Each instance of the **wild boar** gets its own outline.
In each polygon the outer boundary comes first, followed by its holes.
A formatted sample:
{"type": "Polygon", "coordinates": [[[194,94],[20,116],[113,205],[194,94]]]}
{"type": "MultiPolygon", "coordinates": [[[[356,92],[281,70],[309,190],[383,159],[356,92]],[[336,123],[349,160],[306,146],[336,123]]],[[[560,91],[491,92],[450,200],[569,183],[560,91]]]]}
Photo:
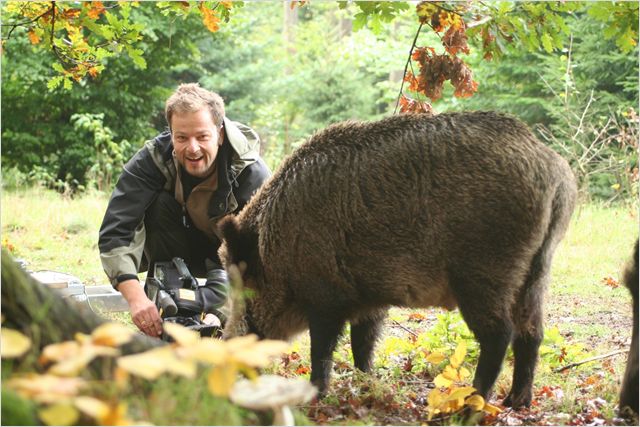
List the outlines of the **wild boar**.
{"type": "Polygon", "coordinates": [[[633,323],[631,347],[628,357],[620,395],[620,406],[621,413],[625,414],[628,408],[632,410],[635,414],[638,414],[639,398],[639,370],[638,347],[638,317],[639,303],[638,299],[639,295],[639,243],[636,241],[633,257],[627,266],[623,279],[624,284],[631,292],[633,304],[633,323]]]}
{"type": "Polygon", "coordinates": [[[219,253],[225,266],[244,265],[243,281],[254,292],[243,308],[232,313],[224,334],[229,337],[253,332],[264,338],[287,339],[308,328],[311,341],[311,381],[322,391],[326,391],[332,366],[332,353],[347,321],[351,323],[351,346],[356,368],[370,370],[375,342],[388,307],[457,307],[481,346],[473,385],[486,399],[500,371],[508,345],[512,343],[515,360],[512,388],[505,403],[516,408],[531,403],[533,376],[543,332],[541,305],[555,248],[565,233],[575,204],[576,190],[574,175],[565,160],[537,140],[523,123],[506,115],[486,111],[436,115],[400,115],[373,122],[347,122],[333,125],[314,135],[281,164],[278,170],[236,217],[223,217],[218,226],[224,242],[219,253]]]}

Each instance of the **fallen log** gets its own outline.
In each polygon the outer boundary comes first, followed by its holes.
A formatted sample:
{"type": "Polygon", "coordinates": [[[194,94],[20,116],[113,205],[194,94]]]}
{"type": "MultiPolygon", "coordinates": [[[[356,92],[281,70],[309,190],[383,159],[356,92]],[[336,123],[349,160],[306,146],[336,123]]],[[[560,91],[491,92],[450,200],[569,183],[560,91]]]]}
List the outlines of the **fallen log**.
{"type": "MultiPolygon", "coordinates": [[[[109,320],[98,315],[86,307],[65,299],[54,290],[42,284],[27,273],[15,262],[10,254],[3,247],[1,258],[1,310],[3,318],[2,326],[18,330],[30,338],[32,342],[32,350],[38,353],[46,345],[74,339],[76,333],[90,334],[97,326],[109,320]]],[[[132,340],[121,348],[123,354],[138,353],[163,344],[162,340],[151,338],[141,334],[136,334],[132,340]]]]}

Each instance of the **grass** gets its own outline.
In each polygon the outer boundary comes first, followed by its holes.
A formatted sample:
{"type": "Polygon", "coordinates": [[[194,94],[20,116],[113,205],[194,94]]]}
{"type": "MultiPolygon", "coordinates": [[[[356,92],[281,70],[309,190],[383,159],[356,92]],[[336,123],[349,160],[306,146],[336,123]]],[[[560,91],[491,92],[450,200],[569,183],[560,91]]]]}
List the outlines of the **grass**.
{"type": "MultiPolygon", "coordinates": [[[[630,296],[623,286],[613,288],[606,285],[603,278],[620,279],[623,265],[629,260],[633,244],[638,236],[638,212],[636,203],[609,207],[597,204],[583,204],[576,210],[566,237],[557,250],[545,306],[547,333],[558,327],[552,350],[559,354],[566,350],[566,360],[554,359],[554,353],[544,356],[539,364],[534,390],[536,403],[530,411],[502,414],[491,424],[511,424],[514,416],[524,425],[551,424],[587,424],[595,418],[604,419],[606,424],[614,424],[618,391],[626,360],[624,353],[557,373],[552,370],[574,359],[606,354],[616,350],[628,349],[632,322],[630,296]]],[[[419,424],[425,422],[425,397],[431,389],[435,368],[420,369],[420,347],[451,348],[465,325],[456,324],[457,314],[445,315],[443,310],[411,310],[393,308],[379,344],[373,375],[366,375],[353,372],[348,340],[342,339],[336,354],[336,366],[330,393],[322,402],[302,408],[313,422],[321,424],[419,424]],[[385,340],[406,340],[400,352],[394,351],[399,345],[385,345],[385,340]],[[437,331],[424,341],[416,341],[415,336],[437,331]],[[424,315],[424,320],[408,320],[415,312],[424,315]],[[450,334],[447,340],[437,337],[450,334]]],[[[88,285],[109,283],[101,267],[97,246],[98,231],[108,200],[106,195],[96,193],[69,199],[41,188],[2,193],[2,242],[17,257],[26,260],[30,270],[53,270],[72,274],[88,285]]],[[[308,375],[308,337],[305,333],[293,343],[298,358],[274,366],[273,371],[289,376],[308,375]]],[[[162,424],[214,422],[213,418],[195,418],[189,412],[172,419],[172,404],[143,415],[162,424]]],[[[511,383],[511,360],[508,359],[495,387],[497,399],[507,393],[511,383]]],[[[156,390],[154,395],[160,407],[172,389],[171,380],[161,384],[169,389],[166,393],[156,390]]],[[[470,345],[467,367],[473,372],[476,361],[470,345]]],[[[122,314],[115,319],[126,322],[128,315],[122,314]]]]}

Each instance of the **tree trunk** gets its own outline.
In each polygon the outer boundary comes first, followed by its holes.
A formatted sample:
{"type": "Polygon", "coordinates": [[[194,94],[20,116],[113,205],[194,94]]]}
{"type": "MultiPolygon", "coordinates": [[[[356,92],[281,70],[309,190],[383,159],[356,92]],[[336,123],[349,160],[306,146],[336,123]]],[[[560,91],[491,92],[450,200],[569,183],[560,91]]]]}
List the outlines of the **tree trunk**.
{"type": "MultiPolygon", "coordinates": [[[[296,54],[296,49],[295,45],[296,41],[295,32],[295,28],[298,23],[298,7],[291,7],[291,1],[283,1],[283,26],[282,33],[283,41],[287,54],[287,63],[290,64],[295,60],[296,54]]],[[[292,149],[292,139],[290,131],[296,115],[296,109],[292,104],[285,115],[283,150],[285,156],[291,153],[292,149]]],[[[286,76],[290,76],[292,73],[290,66],[286,66],[284,72],[286,76]]]]}
{"type": "MultiPolygon", "coordinates": [[[[2,326],[18,330],[32,339],[32,351],[39,353],[42,348],[50,344],[74,339],[75,334],[79,332],[89,334],[99,325],[107,321],[89,309],[62,298],[56,291],[40,283],[20,268],[10,255],[3,248],[1,260],[1,308],[3,319],[2,326]]],[[[122,347],[122,354],[137,353],[164,344],[160,340],[148,337],[141,334],[135,336],[133,340],[122,347]]]]}

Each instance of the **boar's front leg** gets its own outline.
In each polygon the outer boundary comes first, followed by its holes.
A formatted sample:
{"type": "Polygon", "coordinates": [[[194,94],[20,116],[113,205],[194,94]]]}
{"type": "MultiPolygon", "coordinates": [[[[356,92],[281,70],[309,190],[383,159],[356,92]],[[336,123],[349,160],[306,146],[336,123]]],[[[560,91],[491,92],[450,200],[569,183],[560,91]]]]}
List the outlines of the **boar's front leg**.
{"type": "Polygon", "coordinates": [[[369,372],[372,367],[373,351],[377,341],[387,310],[383,309],[374,311],[360,318],[351,322],[351,344],[354,363],[355,367],[365,372],[369,372]]]}
{"type": "Polygon", "coordinates": [[[311,345],[311,381],[318,389],[320,396],[324,395],[328,387],[332,366],[332,356],[346,321],[343,317],[336,316],[336,313],[313,311],[308,316],[311,345]]]}

